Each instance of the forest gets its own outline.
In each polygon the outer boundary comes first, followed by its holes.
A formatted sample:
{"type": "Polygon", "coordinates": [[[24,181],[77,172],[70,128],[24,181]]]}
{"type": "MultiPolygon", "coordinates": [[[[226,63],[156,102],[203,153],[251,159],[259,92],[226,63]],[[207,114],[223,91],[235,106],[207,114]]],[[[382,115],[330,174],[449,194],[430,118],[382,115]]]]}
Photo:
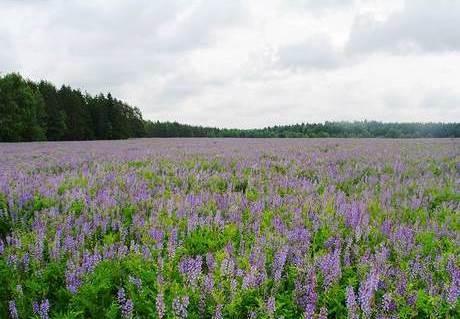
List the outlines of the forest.
{"type": "Polygon", "coordinates": [[[267,127],[260,129],[235,129],[195,126],[173,122],[162,122],[143,119],[140,109],[113,97],[110,93],[104,94],[92,95],[64,84],[59,88],[47,81],[34,82],[15,73],[0,76],[0,142],[92,140],[103,140],[148,137],[212,137],[261,138],[341,137],[350,137],[371,138],[375,137],[392,138],[413,138],[430,137],[437,138],[460,137],[460,123],[385,123],[374,121],[307,123],[267,127]]]}

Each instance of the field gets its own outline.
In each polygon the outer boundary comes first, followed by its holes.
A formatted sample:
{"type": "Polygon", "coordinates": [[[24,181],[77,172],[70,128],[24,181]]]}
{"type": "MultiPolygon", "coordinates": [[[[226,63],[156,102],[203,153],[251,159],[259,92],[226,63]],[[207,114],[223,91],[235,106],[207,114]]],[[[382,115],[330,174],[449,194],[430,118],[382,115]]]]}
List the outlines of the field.
{"type": "Polygon", "coordinates": [[[138,139],[121,141],[0,144],[0,318],[351,318],[458,318],[460,314],[460,139],[388,140],[382,139],[138,139]]]}

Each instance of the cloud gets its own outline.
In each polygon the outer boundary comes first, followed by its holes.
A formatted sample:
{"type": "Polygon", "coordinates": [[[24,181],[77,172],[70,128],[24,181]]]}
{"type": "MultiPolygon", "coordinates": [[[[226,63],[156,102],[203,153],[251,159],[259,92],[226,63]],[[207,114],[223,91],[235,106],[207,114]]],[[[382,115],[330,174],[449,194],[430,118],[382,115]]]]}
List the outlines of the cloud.
{"type": "Polygon", "coordinates": [[[127,2],[118,0],[108,1],[50,1],[23,1],[16,5],[9,2],[0,6],[0,17],[4,22],[3,31],[12,38],[16,38],[15,45],[19,51],[18,58],[21,65],[20,70],[32,77],[47,78],[57,82],[68,82],[92,91],[104,90],[122,85],[128,81],[136,81],[152,74],[163,76],[174,71],[187,52],[212,45],[215,40],[215,32],[244,18],[241,1],[229,1],[222,5],[210,0],[169,1],[169,0],[127,2]]]}
{"type": "Polygon", "coordinates": [[[14,71],[17,64],[15,57],[15,49],[13,45],[13,42],[9,35],[4,32],[3,33],[0,29],[0,42],[3,48],[0,52],[0,74],[8,72],[14,71]]]}
{"type": "Polygon", "coordinates": [[[91,93],[108,92],[141,109],[145,118],[153,120],[175,120],[187,123],[227,127],[255,127],[304,121],[347,120],[372,119],[390,121],[449,121],[460,116],[457,85],[460,72],[460,40],[456,37],[460,3],[455,1],[351,0],[304,1],[300,0],[232,0],[226,1],[204,0],[138,0],[134,1],[110,0],[40,0],[0,1],[0,72],[17,71],[35,80],[46,79],[58,85],[68,84],[91,93]]]}
{"type": "Polygon", "coordinates": [[[334,9],[338,7],[341,8],[346,7],[350,7],[354,2],[354,0],[292,0],[287,2],[287,4],[296,7],[301,7],[307,9],[334,9]]]}
{"type": "Polygon", "coordinates": [[[434,110],[445,113],[445,112],[449,113],[453,115],[452,119],[456,118],[460,118],[460,92],[449,89],[433,89],[424,96],[420,104],[421,109],[434,110]]]}
{"type": "Polygon", "coordinates": [[[322,36],[318,36],[305,40],[304,42],[288,45],[281,48],[278,53],[278,62],[280,66],[288,68],[292,70],[303,70],[326,69],[333,69],[339,67],[345,59],[342,53],[339,49],[335,48],[327,38],[322,36]]]}
{"type": "Polygon", "coordinates": [[[406,0],[402,10],[392,14],[382,21],[377,19],[371,15],[361,15],[357,16],[351,29],[349,41],[347,45],[348,51],[355,53],[366,53],[376,51],[387,51],[395,53],[433,52],[460,51],[460,38],[458,32],[460,28],[460,1],[442,0],[437,1],[425,0],[406,0]]]}

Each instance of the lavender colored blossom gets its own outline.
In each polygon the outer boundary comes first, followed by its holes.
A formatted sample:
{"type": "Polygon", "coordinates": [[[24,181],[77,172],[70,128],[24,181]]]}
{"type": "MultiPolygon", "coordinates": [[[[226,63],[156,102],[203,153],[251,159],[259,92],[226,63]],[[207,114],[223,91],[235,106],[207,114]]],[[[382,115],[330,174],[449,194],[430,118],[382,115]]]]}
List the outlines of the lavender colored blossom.
{"type": "Polygon", "coordinates": [[[345,294],[348,318],[396,318],[399,314],[399,306],[417,316],[422,316],[420,290],[427,294],[438,316],[452,316],[459,299],[460,276],[456,248],[459,233],[454,224],[460,208],[455,196],[457,192],[459,140],[331,139],[238,139],[176,139],[172,140],[146,139],[119,141],[0,144],[0,261],[15,275],[4,282],[11,291],[5,305],[9,316],[47,318],[57,304],[56,313],[78,311],[69,300],[86,298],[80,289],[94,285],[94,271],[99,276],[119,266],[133,275],[121,278],[137,296],[131,300],[121,287],[115,297],[122,318],[132,318],[148,309],[159,317],[220,317],[230,314],[236,317],[278,317],[286,312],[282,296],[294,299],[300,316],[314,319],[334,316],[338,308],[332,308],[327,298],[345,294]],[[48,300],[36,300],[41,292],[31,288],[30,283],[47,288],[49,275],[54,273],[55,265],[64,265],[64,287],[71,295],[48,292],[48,300]],[[232,307],[248,294],[259,303],[248,307],[232,307]],[[133,300],[139,300],[143,309],[134,309],[133,300]],[[142,271],[142,280],[136,277],[142,271]]]}
{"type": "Polygon", "coordinates": [[[134,284],[138,290],[141,290],[142,288],[142,281],[141,279],[137,277],[129,276],[128,278],[130,283],[134,284]]]}
{"type": "Polygon", "coordinates": [[[273,265],[273,275],[275,282],[280,281],[282,274],[283,269],[286,262],[287,256],[289,250],[288,246],[282,246],[275,255],[273,265]]]}
{"type": "Polygon", "coordinates": [[[325,255],[320,261],[319,265],[324,277],[323,279],[324,281],[323,283],[326,290],[329,287],[339,279],[341,275],[340,252],[337,248],[336,250],[325,255]]]}
{"type": "Polygon", "coordinates": [[[193,287],[195,287],[199,277],[201,273],[202,263],[202,256],[198,256],[194,258],[192,257],[186,257],[181,260],[179,264],[179,269],[180,271],[187,283],[193,287]]]}
{"type": "Polygon", "coordinates": [[[11,319],[17,319],[19,318],[18,313],[16,306],[16,302],[13,300],[12,300],[8,302],[8,307],[9,315],[11,319]]]}
{"type": "Polygon", "coordinates": [[[375,270],[371,270],[367,277],[361,284],[359,288],[359,300],[361,308],[364,314],[368,317],[371,315],[372,308],[371,308],[374,297],[375,292],[377,291],[379,280],[379,273],[375,270]]]}
{"type": "Polygon", "coordinates": [[[355,319],[359,318],[359,316],[357,312],[358,310],[357,298],[354,291],[353,287],[349,286],[348,286],[346,290],[346,302],[348,313],[348,318],[351,319],[355,319]]]}
{"type": "Polygon", "coordinates": [[[178,297],[174,298],[172,306],[174,315],[178,318],[183,319],[187,318],[188,316],[188,310],[187,310],[189,303],[189,298],[188,296],[184,296],[182,297],[178,297]]]}
{"type": "Polygon", "coordinates": [[[49,301],[50,300],[46,299],[39,302],[34,301],[32,306],[33,308],[33,313],[37,315],[41,319],[49,319],[49,312],[50,306],[49,301]]]}
{"type": "Polygon", "coordinates": [[[317,281],[315,273],[313,269],[310,269],[307,274],[305,279],[302,281],[298,279],[295,283],[295,292],[297,303],[302,310],[304,311],[304,315],[306,319],[314,318],[315,308],[316,310],[316,304],[318,297],[316,290],[317,281]]]}
{"type": "Polygon", "coordinates": [[[381,305],[383,312],[387,313],[391,313],[396,310],[396,304],[391,295],[392,294],[386,293],[383,296],[382,301],[382,305],[381,305]]]}
{"type": "Polygon", "coordinates": [[[213,319],[222,319],[223,317],[222,312],[222,308],[223,308],[222,304],[218,304],[216,307],[213,317],[213,319]]]}
{"type": "Polygon", "coordinates": [[[450,258],[447,265],[447,269],[451,277],[451,282],[447,290],[447,301],[454,306],[460,296],[460,267],[456,266],[454,261],[453,258],[450,258]]]}
{"type": "Polygon", "coordinates": [[[267,301],[266,304],[267,311],[270,316],[273,316],[276,310],[275,298],[272,296],[270,296],[267,301]]]}
{"type": "Polygon", "coordinates": [[[117,297],[118,303],[120,307],[122,318],[129,319],[133,317],[133,313],[134,307],[133,303],[131,299],[126,298],[125,290],[122,288],[120,288],[117,293],[117,297]]]}
{"type": "Polygon", "coordinates": [[[156,299],[155,303],[157,314],[160,319],[164,318],[166,310],[165,304],[164,301],[164,297],[162,292],[161,292],[156,296],[156,299]]]}
{"type": "Polygon", "coordinates": [[[317,318],[320,319],[327,319],[328,317],[328,311],[326,307],[321,307],[320,311],[317,318]]]}

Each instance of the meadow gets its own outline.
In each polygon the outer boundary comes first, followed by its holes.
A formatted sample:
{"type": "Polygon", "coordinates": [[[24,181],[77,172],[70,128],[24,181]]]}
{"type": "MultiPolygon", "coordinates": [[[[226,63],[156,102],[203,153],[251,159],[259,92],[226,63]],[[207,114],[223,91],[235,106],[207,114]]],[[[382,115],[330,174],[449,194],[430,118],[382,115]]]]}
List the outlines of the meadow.
{"type": "Polygon", "coordinates": [[[0,144],[0,318],[358,318],[460,318],[460,140],[455,139],[135,139],[120,141],[61,142],[0,144]]]}

